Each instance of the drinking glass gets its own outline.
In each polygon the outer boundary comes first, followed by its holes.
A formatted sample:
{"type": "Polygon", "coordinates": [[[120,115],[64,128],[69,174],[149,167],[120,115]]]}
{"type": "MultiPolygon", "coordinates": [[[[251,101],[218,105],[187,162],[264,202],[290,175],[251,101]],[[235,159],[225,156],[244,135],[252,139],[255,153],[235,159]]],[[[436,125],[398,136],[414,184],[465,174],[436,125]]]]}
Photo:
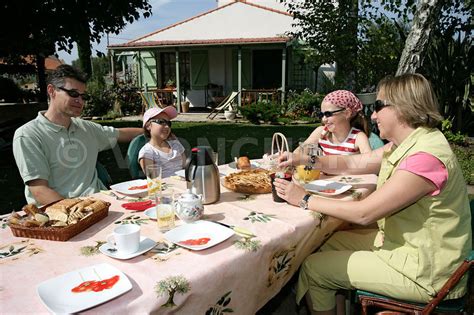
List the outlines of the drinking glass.
{"type": "MultiPolygon", "coordinates": [[[[315,169],[313,165],[309,162],[306,164],[298,165],[296,169],[298,175],[298,179],[303,182],[306,183],[320,178],[320,169],[315,169]]],[[[317,157],[322,156],[322,150],[315,144],[307,143],[309,144],[299,143],[300,150],[301,156],[311,156],[313,155],[317,157]]]]}
{"type": "Polygon", "coordinates": [[[162,170],[161,166],[156,165],[152,164],[154,165],[147,165],[146,168],[147,185],[148,191],[148,196],[154,198],[157,192],[161,191],[162,183],[162,170]]]}
{"type": "Polygon", "coordinates": [[[159,192],[156,196],[157,196],[156,203],[156,209],[157,223],[160,231],[166,231],[171,229],[175,227],[174,193],[173,189],[167,189],[169,190],[159,192]]]}

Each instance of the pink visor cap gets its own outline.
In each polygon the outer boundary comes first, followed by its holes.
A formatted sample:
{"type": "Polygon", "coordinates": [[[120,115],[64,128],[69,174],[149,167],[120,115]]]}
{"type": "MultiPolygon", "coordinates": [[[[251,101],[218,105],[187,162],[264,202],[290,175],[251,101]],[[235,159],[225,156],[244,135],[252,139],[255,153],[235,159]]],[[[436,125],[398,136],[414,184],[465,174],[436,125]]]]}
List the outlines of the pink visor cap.
{"type": "Polygon", "coordinates": [[[174,119],[178,114],[174,106],[168,106],[164,108],[162,108],[154,107],[149,109],[144,113],[143,118],[143,127],[145,127],[146,123],[152,118],[158,115],[163,112],[166,113],[169,118],[170,119],[174,119]]]}

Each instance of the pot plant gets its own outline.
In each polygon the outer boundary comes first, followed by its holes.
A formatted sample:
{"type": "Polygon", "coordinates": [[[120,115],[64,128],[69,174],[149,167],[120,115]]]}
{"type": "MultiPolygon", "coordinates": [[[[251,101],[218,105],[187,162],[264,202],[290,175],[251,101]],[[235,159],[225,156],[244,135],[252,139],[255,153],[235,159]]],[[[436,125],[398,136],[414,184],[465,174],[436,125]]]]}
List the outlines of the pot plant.
{"type": "Polygon", "coordinates": [[[237,112],[237,111],[234,107],[230,106],[229,107],[229,108],[224,111],[224,116],[228,121],[235,120],[237,112]]]}
{"type": "Polygon", "coordinates": [[[173,79],[169,79],[166,83],[165,85],[165,89],[174,89],[175,87],[175,81],[173,79]]]}

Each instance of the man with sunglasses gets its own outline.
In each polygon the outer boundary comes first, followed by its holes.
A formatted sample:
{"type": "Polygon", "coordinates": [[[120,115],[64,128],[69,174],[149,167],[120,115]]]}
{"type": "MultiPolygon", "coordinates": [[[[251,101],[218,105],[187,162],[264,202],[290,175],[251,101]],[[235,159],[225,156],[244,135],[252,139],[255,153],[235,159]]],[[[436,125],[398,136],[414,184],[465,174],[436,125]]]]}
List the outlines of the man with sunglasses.
{"type": "Polygon", "coordinates": [[[129,142],[143,131],[139,128],[117,128],[103,126],[80,118],[87,97],[86,91],[86,79],[80,71],[68,65],[61,65],[49,75],[47,89],[49,104],[47,110],[39,112],[37,118],[20,127],[15,133],[13,143],[13,152],[19,170],[25,185],[25,195],[28,203],[42,205],[50,203],[60,199],[88,195],[106,188],[100,180],[96,170],[97,156],[100,151],[112,148],[118,142],[129,142]]]}

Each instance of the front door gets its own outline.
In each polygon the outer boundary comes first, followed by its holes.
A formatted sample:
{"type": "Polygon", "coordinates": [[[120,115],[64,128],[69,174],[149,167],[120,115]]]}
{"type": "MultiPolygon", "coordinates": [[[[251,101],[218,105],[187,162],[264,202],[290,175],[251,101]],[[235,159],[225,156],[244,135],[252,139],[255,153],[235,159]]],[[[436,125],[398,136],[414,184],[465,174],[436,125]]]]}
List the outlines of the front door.
{"type": "Polygon", "coordinates": [[[282,49],[274,49],[272,50],[254,50],[253,53],[252,63],[253,67],[252,74],[253,72],[253,83],[252,85],[254,89],[276,89],[281,87],[282,67],[282,49]]]}

